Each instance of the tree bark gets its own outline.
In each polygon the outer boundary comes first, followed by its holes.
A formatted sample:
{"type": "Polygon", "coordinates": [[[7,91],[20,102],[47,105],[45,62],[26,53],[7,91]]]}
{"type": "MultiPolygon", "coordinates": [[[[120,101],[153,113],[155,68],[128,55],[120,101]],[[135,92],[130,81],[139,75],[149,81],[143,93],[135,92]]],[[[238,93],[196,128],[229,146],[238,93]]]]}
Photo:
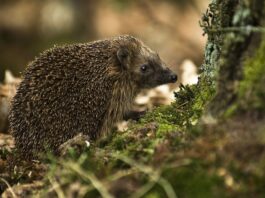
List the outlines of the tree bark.
{"type": "Polygon", "coordinates": [[[206,48],[206,53],[205,62],[202,68],[204,75],[208,76],[210,82],[209,86],[213,86],[217,89],[214,98],[208,106],[208,112],[215,117],[222,116],[230,107],[239,102],[240,88],[240,84],[245,78],[244,74],[245,60],[254,55],[260,46],[262,32],[264,32],[264,18],[265,9],[263,0],[247,0],[243,1],[233,0],[213,0],[208,11],[203,17],[201,24],[208,36],[208,42],[206,48]]]}

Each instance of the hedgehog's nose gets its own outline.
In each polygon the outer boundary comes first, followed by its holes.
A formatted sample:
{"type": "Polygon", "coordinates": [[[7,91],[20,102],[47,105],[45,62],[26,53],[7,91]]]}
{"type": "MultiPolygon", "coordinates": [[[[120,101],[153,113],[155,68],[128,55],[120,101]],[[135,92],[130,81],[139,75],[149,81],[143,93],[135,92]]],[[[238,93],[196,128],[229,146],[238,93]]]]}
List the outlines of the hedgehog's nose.
{"type": "Polygon", "coordinates": [[[172,74],[171,76],[170,74],[170,82],[175,83],[176,82],[178,78],[176,74],[172,74]]]}

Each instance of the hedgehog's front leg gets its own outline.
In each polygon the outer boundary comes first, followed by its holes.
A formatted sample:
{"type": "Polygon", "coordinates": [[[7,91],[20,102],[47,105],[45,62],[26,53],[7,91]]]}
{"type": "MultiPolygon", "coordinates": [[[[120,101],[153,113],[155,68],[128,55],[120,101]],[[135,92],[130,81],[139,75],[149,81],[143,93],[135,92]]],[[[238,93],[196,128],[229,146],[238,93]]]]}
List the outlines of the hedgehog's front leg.
{"type": "Polygon", "coordinates": [[[130,112],[126,112],[123,118],[123,119],[127,121],[128,120],[130,119],[138,121],[139,120],[146,114],[146,111],[128,111],[130,112]]]}

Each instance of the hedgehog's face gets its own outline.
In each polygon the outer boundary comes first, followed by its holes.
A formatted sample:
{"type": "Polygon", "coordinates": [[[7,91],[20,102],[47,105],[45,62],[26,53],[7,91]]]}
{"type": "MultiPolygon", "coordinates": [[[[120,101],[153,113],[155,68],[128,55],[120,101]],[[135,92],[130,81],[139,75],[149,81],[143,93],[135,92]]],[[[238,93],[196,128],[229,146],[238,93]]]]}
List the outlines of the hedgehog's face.
{"type": "MultiPolygon", "coordinates": [[[[128,60],[127,69],[127,71],[131,73],[132,78],[135,83],[140,89],[147,88],[151,88],[164,84],[171,83],[175,83],[177,80],[177,75],[166,66],[161,60],[157,53],[156,53],[152,51],[148,48],[144,46],[143,46],[141,50],[135,55],[131,56],[133,57],[128,60]]],[[[127,56],[123,54],[125,58],[127,56]]]]}

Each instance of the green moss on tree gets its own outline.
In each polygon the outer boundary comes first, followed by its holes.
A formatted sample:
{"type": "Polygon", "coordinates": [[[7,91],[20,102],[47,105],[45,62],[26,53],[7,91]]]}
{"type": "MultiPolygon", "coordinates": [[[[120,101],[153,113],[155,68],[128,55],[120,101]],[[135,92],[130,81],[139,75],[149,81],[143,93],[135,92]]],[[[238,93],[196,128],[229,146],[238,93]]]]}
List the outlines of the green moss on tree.
{"type": "Polygon", "coordinates": [[[239,89],[239,101],[241,108],[246,109],[255,109],[260,111],[264,111],[265,109],[265,87],[264,89],[265,81],[265,35],[263,35],[263,37],[262,42],[260,46],[256,51],[255,55],[249,59],[244,62],[243,80],[240,82],[239,89]]]}

